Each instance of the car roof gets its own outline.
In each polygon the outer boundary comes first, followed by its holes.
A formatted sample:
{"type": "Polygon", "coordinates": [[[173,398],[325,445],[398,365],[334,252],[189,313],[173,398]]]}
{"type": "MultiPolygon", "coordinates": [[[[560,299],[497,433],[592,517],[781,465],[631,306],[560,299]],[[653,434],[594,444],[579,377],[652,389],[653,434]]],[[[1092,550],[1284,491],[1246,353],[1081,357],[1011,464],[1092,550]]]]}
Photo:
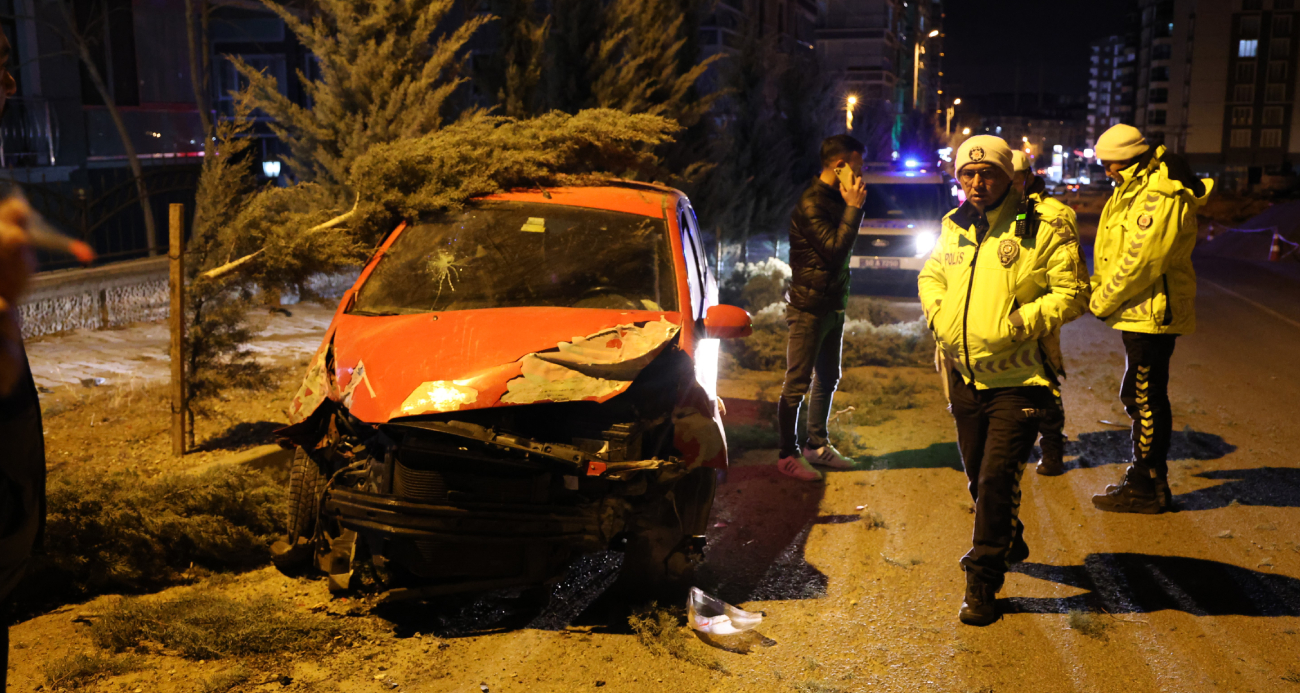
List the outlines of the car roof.
{"type": "Polygon", "coordinates": [[[514,190],[477,198],[485,200],[510,201],[560,205],[622,212],[663,219],[666,207],[671,206],[676,209],[677,201],[685,195],[674,188],[654,184],[620,180],[608,180],[604,185],[590,186],[565,186],[514,190]]]}
{"type": "Polygon", "coordinates": [[[869,171],[863,174],[863,181],[869,185],[874,184],[878,185],[885,184],[909,184],[913,185],[930,184],[941,184],[945,183],[943,175],[936,171],[928,170],[924,172],[918,171],[869,171]]]}

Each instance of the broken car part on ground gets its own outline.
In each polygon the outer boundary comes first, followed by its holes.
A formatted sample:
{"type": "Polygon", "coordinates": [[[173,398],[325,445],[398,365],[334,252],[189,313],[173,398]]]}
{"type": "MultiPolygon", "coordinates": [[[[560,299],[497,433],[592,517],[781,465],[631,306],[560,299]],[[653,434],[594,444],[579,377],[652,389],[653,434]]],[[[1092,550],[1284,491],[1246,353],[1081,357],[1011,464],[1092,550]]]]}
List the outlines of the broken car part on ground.
{"type": "Polygon", "coordinates": [[[700,557],[717,478],[728,459],[715,392],[719,339],[749,335],[749,315],[737,308],[716,305],[716,284],[707,267],[693,211],[684,195],[669,188],[620,182],[607,186],[505,194],[483,198],[435,223],[402,226],[392,233],[345,296],[290,408],[293,424],[280,432],[297,449],[291,478],[291,535],[273,550],[282,565],[314,559],[336,589],[347,588],[357,559],[369,558],[383,578],[389,598],[420,597],[470,590],[542,585],[560,576],[576,554],[613,547],[626,551],[623,576],[646,587],[688,580],[700,557]]]}

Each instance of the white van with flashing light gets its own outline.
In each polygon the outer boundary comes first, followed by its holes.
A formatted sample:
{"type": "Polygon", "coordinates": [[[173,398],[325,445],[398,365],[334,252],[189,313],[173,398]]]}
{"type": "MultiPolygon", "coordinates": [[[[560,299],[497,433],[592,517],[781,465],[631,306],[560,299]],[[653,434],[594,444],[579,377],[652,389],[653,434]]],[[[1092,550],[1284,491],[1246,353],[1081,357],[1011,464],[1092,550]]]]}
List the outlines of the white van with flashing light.
{"type": "Polygon", "coordinates": [[[937,171],[912,170],[884,171],[870,169],[863,175],[868,194],[864,207],[864,219],[850,261],[852,287],[855,293],[895,293],[891,289],[915,291],[915,282],[938,237],[942,217],[957,205],[957,184],[937,171]]]}

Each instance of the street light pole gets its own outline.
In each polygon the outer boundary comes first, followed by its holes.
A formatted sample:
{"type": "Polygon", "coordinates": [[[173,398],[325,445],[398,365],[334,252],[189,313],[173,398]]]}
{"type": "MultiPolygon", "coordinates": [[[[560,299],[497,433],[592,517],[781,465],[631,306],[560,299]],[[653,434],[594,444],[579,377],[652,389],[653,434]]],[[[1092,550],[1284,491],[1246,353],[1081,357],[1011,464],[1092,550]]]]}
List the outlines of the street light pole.
{"type": "Polygon", "coordinates": [[[957,97],[946,110],[946,126],[945,124],[946,135],[951,135],[951,120],[955,112],[955,107],[961,103],[961,99],[957,97]]]}

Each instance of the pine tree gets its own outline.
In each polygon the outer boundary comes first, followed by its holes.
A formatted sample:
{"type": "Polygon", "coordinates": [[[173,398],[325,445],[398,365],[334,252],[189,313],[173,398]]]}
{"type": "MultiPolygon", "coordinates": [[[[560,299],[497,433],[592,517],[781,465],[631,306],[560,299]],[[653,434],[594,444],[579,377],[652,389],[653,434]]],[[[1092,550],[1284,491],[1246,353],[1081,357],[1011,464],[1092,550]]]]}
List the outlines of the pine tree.
{"type": "Polygon", "coordinates": [[[550,62],[548,46],[553,16],[540,17],[535,0],[500,0],[492,4],[497,16],[492,26],[500,42],[496,50],[483,57],[482,64],[475,70],[474,81],[478,91],[484,95],[494,97],[498,113],[511,117],[529,117],[547,110],[543,75],[550,62]]]}
{"type": "Polygon", "coordinates": [[[233,274],[208,279],[203,274],[231,260],[237,249],[228,221],[246,205],[252,189],[248,155],[255,140],[248,137],[252,125],[251,110],[246,98],[236,99],[233,117],[219,122],[208,139],[215,140],[204,158],[198,185],[192,227],[186,253],[186,357],[191,417],[228,387],[253,385],[263,372],[245,348],[253,333],[246,317],[252,304],[249,288],[233,274]]]}
{"type": "Polygon", "coordinates": [[[702,95],[695,93],[696,84],[722,55],[715,55],[696,63],[694,46],[696,4],[674,0],[610,0],[605,9],[603,35],[590,62],[592,101],[596,106],[621,110],[630,113],[648,113],[668,117],[690,127],[709,111],[719,94],[702,95]]]}
{"type": "Polygon", "coordinates": [[[410,36],[428,36],[450,6],[450,0],[386,0],[373,7],[363,0],[324,0],[311,24],[296,20],[285,8],[263,0],[300,32],[321,63],[321,77],[305,86],[316,102],[311,110],[294,105],[283,96],[274,78],[241,66],[250,83],[246,93],[249,105],[278,119],[273,128],[289,142],[299,182],[289,188],[270,188],[256,194],[234,214],[223,236],[235,259],[204,274],[207,279],[237,270],[264,288],[298,288],[316,273],[336,271],[360,261],[402,219],[415,221],[465,203],[471,196],[574,174],[618,175],[634,169],[646,175],[658,163],[652,149],[672,140],[679,127],[663,117],[597,109],[570,116],[557,112],[526,120],[490,115],[473,108],[446,122],[440,112],[465,78],[457,71],[461,49],[486,18],[471,18],[431,45],[410,36]]]}
{"type": "Polygon", "coordinates": [[[437,130],[444,122],[448,98],[467,80],[461,73],[465,43],[489,20],[484,16],[470,16],[448,33],[431,41],[454,5],[454,0],[318,0],[309,22],[285,6],[270,0],[262,2],[280,17],[317,59],[320,76],[316,80],[299,73],[312,106],[299,106],[282,93],[276,79],[235,58],[236,67],[248,81],[253,104],[273,119],[271,128],[291,150],[287,163],[299,180],[310,181],[336,191],[346,186],[352,161],[376,145],[437,130]]]}
{"type": "Polygon", "coordinates": [[[749,26],[743,36],[739,52],[721,68],[725,95],[716,107],[720,115],[710,137],[713,168],[694,190],[703,227],[722,243],[739,246],[742,261],[747,261],[749,239],[758,236],[781,241],[795,200],[818,170],[817,152],[834,106],[831,86],[812,60],[778,52],[770,39],[761,38],[755,27],[749,26]]]}

